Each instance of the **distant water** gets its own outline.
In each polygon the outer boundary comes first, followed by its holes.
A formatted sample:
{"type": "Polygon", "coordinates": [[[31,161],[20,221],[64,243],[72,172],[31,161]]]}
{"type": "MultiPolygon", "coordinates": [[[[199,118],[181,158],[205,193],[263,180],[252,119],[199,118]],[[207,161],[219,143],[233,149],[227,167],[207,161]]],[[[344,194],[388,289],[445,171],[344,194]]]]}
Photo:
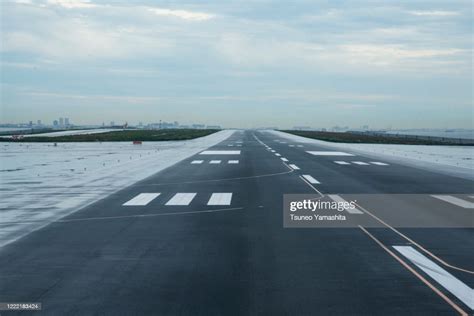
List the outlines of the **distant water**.
{"type": "Polygon", "coordinates": [[[409,130],[387,131],[387,133],[392,134],[414,135],[419,136],[429,136],[438,137],[453,138],[474,139],[474,129],[461,129],[457,130],[409,130]]]}

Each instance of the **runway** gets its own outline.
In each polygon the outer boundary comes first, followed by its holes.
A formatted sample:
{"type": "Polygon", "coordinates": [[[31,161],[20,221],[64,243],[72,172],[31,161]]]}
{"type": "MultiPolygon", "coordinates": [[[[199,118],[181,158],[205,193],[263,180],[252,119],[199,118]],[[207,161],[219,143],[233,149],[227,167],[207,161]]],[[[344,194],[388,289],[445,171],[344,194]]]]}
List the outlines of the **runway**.
{"type": "MultiPolygon", "coordinates": [[[[369,157],[347,151],[335,151],[323,146],[295,142],[264,131],[237,131],[224,141],[24,237],[0,250],[0,302],[41,302],[42,310],[33,314],[42,315],[268,315],[382,315],[433,315],[472,314],[474,307],[474,185],[472,181],[369,157]],[[285,228],[283,224],[283,198],[289,194],[309,194],[333,201],[357,199],[357,212],[342,212],[354,220],[350,228],[285,228]]],[[[33,313],[26,311],[17,314],[28,315],[33,313]]]]}

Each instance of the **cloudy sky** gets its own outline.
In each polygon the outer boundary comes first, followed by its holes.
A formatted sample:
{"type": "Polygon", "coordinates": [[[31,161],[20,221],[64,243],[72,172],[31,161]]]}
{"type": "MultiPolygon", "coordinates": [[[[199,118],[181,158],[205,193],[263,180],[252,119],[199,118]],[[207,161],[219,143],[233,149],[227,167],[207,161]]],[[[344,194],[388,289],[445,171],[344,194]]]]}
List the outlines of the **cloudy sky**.
{"type": "Polygon", "coordinates": [[[318,1],[314,0],[270,1],[263,0],[245,1],[200,0],[182,1],[16,0],[1,0],[1,86],[0,123],[39,120],[49,123],[59,116],[70,117],[74,123],[130,122],[177,121],[184,123],[197,122],[231,127],[286,126],[303,125],[317,127],[370,125],[375,128],[410,128],[414,127],[469,128],[473,126],[472,93],[472,1],[374,1],[318,1]]]}

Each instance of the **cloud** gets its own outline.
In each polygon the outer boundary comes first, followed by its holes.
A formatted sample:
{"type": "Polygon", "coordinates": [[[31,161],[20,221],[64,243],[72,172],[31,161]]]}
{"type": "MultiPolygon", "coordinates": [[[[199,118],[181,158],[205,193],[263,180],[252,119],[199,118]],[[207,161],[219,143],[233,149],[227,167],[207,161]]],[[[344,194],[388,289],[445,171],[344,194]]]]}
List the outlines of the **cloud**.
{"type": "Polygon", "coordinates": [[[215,17],[215,15],[207,13],[191,11],[181,10],[175,10],[160,8],[148,8],[148,11],[160,16],[169,16],[191,21],[203,21],[211,19],[215,17]]]}
{"type": "Polygon", "coordinates": [[[416,10],[418,11],[408,11],[409,14],[417,16],[436,17],[442,17],[455,16],[460,15],[460,12],[454,11],[443,11],[439,10],[427,11],[420,11],[416,10]]]}
{"type": "Polygon", "coordinates": [[[50,5],[54,5],[63,7],[69,9],[76,9],[93,8],[98,6],[89,0],[47,0],[47,4],[50,5]]]}

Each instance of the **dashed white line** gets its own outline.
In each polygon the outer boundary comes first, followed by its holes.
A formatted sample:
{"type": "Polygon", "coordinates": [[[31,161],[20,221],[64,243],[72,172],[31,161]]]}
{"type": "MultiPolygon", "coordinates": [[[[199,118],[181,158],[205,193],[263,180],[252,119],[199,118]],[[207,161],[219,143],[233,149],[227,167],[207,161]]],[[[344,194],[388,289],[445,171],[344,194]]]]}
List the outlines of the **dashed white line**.
{"type": "Polygon", "coordinates": [[[295,147],[295,145],[287,145],[290,147],[295,147]]]}
{"type": "Polygon", "coordinates": [[[350,163],[343,161],[333,161],[337,164],[342,165],[350,165],[350,163]]]}
{"type": "Polygon", "coordinates": [[[315,179],[310,175],[302,175],[306,180],[312,184],[320,184],[320,182],[315,179]]]}
{"type": "Polygon", "coordinates": [[[289,164],[290,167],[294,170],[300,170],[300,168],[294,164],[289,164]]]}
{"type": "Polygon", "coordinates": [[[297,147],[305,147],[302,145],[297,145],[297,147]]]}
{"type": "Polygon", "coordinates": [[[210,198],[207,204],[208,205],[230,205],[231,203],[232,197],[232,193],[213,193],[210,198]]]}
{"type": "Polygon", "coordinates": [[[277,151],[273,150],[269,150],[274,153],[277,151]]]}
{"type": "Polygon", "coordinates": [[[369,162],[372,164],[382,166],[388,166],[389,164],[381,162],[369,162]]]}
{"type": "Polygon", "coordinates": [[[275,152],[275,156],[280,157],[281,155],[282,154],[276,153],[275,152]]]}
{"type": "Polygon", "coordinates": [[[430,195],[433,197],[463,208],[472,209],[474,209],[474,203],[469,201],[464,200],[453,196],[447,195],[430,195]]]}
{"type": "Polygon", "coordinates": [[[202,164],[203,162],[203,160],[194,160],[190,163],[193,164],[202,164]]]}
{"type": "Polygon", "coordinates": [[[358,165],[368,165],[370,164],[365,162],[359,161],[354,161],[351,163],[358,165]]]}
{"type": "Polygon", "coordinates": [[[472,310],[474,309],[474,290],[435,263],[410,246],[394,246],[392,247],[404,256],[438,283],[464,303],[472,310]]]}
{"type": "Polygon", "coordinates": [[[200,155],[238,155],[242,152],[239,150],[208,150],[201,152],[200,155]]]}
{"type": "Polygon", "coordinates": [[[172,206],[176,206],[189,205],[196,195],[196,193],[177,193],[164,205],[172,206]]]}
{"type": "Polygon", "coordinates": [[[239,160],[230,160],[229,159],[228,164],[238,164],[239,162],[239,160]]]}
{"type": "Polygon", "coordinates": [[[211,164],[220,164],[221,162],[221,160],[212,160],[208,163],[211,164]]]}
{"type": "Polygon", "coordinates": [[[283,161],[286,162],[290,161],[286,158],[279,158],[283,161]]]}
{"type": "MultiPolygon", "coordinates": [[[[328,195],[328,197],[332,199],[334,201],[338,203],[350,203],[348,202],[338,195],[328,195]]],[[[362,214],[364,213],[360,210],[356,208],[351,208],[353,209],[347,208],[349,209],[345,209],[348,213],[353,214],[362,214]]]]}
{"type": "Polygon", "coordinates": [[[152,201],[161,194],[159,193],[141,193],[127,202],[122,205],[125,206],[142,206],[146,205],[152,201]]]}

